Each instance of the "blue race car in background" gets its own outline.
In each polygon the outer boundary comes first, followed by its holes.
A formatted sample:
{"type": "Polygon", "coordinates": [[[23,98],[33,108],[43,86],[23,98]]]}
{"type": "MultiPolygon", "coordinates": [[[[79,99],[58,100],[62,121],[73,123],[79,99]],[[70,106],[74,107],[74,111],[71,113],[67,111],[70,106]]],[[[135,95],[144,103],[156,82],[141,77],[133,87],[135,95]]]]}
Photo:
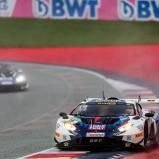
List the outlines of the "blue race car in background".
{"type": "Polygon", "coordinates": [[[65,113],[60,113],[60,117],[57,121],[55,133],[54,138],[57,147],[61,149],[68,149],[76,147],[86,147],[84,148],[93,147],[101,147],[105,148],[110,147],[141,147],[145,148],[146,147],[154,144],[159,145],[159,113],[152,112],[147,110],[144,110],[141,106],[142,103],[153,104],[159,104],[159,99],[154,99],[150,100],[148,99],[144,99],[139,103],[137,99],[122,99],[110,98],[107,100],[99,98],[89,98],[83,101],[68,115],[65,113]]]}
{"type": "Polygon", "coordinates": [[[14,67],[9,64],[0,63],[0,91],[4,91],[19,90],[26,90],[29,86],[28,82],[27,81],[26,77],[21,69],[18,69],[14,67]]]}

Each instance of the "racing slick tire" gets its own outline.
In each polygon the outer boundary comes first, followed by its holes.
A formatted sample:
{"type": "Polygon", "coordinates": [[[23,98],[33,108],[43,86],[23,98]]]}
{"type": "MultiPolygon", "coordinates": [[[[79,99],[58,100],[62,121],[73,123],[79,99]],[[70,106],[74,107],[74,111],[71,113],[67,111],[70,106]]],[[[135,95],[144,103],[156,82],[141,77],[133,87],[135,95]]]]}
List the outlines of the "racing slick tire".
{"type": "MultiPolygon", "coordinates": [[[[64,147],[66,146],[61,146],[61,143],[60,145],[56,139],[55,137],[54,140],[56,143],[56,147],[60,150],[68,151],[73,149],[71,148],[73,147],[69,146],[64,147]]],[[[62,143],[62,145],[63,145],[63,144],[62,143]]]]}
{"type": "Polygon", "coordinates": [[[19,89],[21,90],[19,91],[27,91],[29,88],[29,84],[27,82],[25,85],[21,85],[19,89]]]}
{"type": "Polygon", "coordinates": [[[159,124],[157,124],[156,139],[156,146],[159,146],[159,124]]]}
{"type": "Polygon", "coordinates": [[[56,146],[59,150],[64,151],[71,151],[73,149],[70,147],[64,147],[56,146]]]}
{"type": "Polygon", "coordinates": [[[147,146],[147,144],[149,137],[148,130],[148,126],[147,121],[144,126],[144,148],[148,147],[147,146]]]}
{"type": "Polygon", "coordinates": [[[149,138],[150,140],[155,142],[156,138],[155,133],[154,125],[151,125],[150,133],[149,138]]]}
{"type": "Polygon", "coordinates": [[[22,86],[20,87],[20,91],[25,91],[29,89],[22,86]]]}
{"type": "Polygon", "coordinates": [[[64,147],[56,145],[57,148],[62,151],[69,151],[73,150],[73,148],[69,146],[68,147],[64,147]]]}

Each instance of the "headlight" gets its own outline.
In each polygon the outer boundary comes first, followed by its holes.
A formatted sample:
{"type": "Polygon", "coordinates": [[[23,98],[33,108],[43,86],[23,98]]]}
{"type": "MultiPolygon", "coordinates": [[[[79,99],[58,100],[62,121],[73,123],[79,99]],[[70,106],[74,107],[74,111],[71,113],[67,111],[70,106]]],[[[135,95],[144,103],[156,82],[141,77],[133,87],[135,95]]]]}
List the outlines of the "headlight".
{"type": "Polygon", "coordinates": [[[66,129],[70,131],[75,131],[76,129],[76,128],[71,122],[68,122],[64,123],[66,129]]]}
{"type": "Polygon", "coordinates": [[[26,79],[23,75],[19,75],[18,77],[17,75],[16,82],[19,83],[26,81],[26,79]]]}
{"type": "Polygon", "coordinates": [[[129,131],[132,127],[133,126],[128,123],[127,123],[125,124],[118,128],[118,129],[121,133],[127,131],[129,131]]]}

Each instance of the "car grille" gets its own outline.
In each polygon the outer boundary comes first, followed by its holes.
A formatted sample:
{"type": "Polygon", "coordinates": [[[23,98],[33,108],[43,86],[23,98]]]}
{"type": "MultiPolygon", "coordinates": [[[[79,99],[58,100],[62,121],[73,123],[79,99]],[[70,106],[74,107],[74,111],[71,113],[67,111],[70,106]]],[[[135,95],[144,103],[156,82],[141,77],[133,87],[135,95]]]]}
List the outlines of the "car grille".
{"type": "MultiPolygon", "coordinates": [[[[108,118],[107,117],[105,118],[106,117],[102,118],[101,119],[98,123],[103,124],[113,124],[119,120],[119,118],[110,118],[112,117],[108,118]]],[[[95,118],[83,118],[81,119],[84,124],[95,124],[96,122],[95,123],[95,118]]]]}
{"type": "Polygon", "coordinates": [[[3,72],[5,73],[1,73],[0,76],[1,77],[13,77],[14,73],[12,72],[3,72]]]}

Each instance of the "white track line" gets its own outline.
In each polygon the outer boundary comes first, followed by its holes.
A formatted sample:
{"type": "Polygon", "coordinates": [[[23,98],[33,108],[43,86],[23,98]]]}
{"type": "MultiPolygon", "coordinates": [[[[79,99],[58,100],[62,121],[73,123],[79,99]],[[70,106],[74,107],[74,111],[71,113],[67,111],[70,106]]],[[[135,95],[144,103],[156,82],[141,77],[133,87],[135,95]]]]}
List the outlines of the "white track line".
{"type": "Polygon", "coordinates": [[[30,155],[27,155],[16,159],[23,159],[27,158],[32,155],[35,155],[40,153],[44,153],[48,151],[56,149],[54,146],[53,148],[51,148],[38,152],[34,153],[30,155]]]}

